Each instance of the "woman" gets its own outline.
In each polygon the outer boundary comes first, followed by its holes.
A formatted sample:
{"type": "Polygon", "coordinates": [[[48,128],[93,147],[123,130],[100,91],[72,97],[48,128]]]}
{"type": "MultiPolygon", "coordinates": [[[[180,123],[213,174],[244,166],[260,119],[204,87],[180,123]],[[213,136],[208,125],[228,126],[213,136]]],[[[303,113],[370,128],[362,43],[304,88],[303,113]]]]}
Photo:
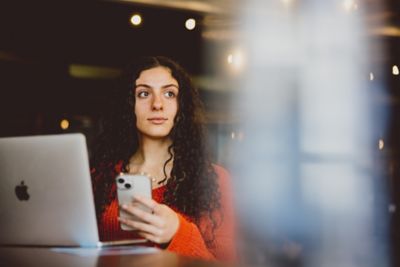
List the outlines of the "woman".
{"type": "Polygon", "coordinates": [[[92,173],[101,239],[105,241],[132,238],[138,235],[146,239],[152,244],[183,255],[204,259],[233,260],[235,256],[233,237],[233,218],[228,173],[221,167],[212,165],[207,155],[202,125],[201,108],[198,93],[192,85],[189,76],[176,62],[164,57],[148,57],[136,62],[134,66],[129,68],[124,79],[128,87],[120,92],[119,99],[112,116],[105,122],[103,132],[99,139],[98,146],[95,152],[92,173]],[[152,199],[142,197],[136,198],[131,205],[119,207],[141,219],[141,222],[118,218],[118,207],[116,196],[115,176],[120,172],[129,173],[148,173],[152,178],[152,199]],[[149,207],[152,213],[145,212],[137,208],[137,202],[149,207]],[[136,228],[135,232],[121,230],[120,223],[136,228]]]}

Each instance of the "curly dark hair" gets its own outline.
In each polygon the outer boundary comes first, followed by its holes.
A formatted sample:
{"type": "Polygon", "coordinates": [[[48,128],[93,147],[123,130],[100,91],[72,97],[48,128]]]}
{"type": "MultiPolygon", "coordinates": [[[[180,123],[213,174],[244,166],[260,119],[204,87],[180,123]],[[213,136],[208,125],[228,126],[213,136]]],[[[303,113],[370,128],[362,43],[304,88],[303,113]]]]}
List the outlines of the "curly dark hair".
{"type": "Polygon", "coordinates": [[[212,217],[212,212],[220,207],[220,195],[217,183],[216,174],[209,158],[206,146],[203,110],[198,92],[192,84],[190,77],[180,65],[168,58],[160,56],[141,58],[128,67],[115,91],[114,103],[108,116],[105,116],[102,126],[102,130],[97,139],[97,144],[93,152],[92,165],[96,173],[92,175],[93,179],[97,215],[100,216],[115,197],[116,193],[112,188],[115,177],[114,166],[122,161],[122,170],[127,172],[127,166],[132,155],[137,151],[139,143],[138,129],[136,127],[136,117],[134,112],[135,98],[135,82],[142,71],[161,66],[168,68],[179,85],[178,102],[178,110],[174,121],[174,125],[169,135],[172,142],[168,149],[170,157],[164,164],[164,175],[167,163],[174,159],[171,174],[166,185],[166,190],[164,194],[164,203],[175,208],[195,222],[199,222],[201,216],[208,214],[212,220],[214,229],[216,222],[212,217]]]}

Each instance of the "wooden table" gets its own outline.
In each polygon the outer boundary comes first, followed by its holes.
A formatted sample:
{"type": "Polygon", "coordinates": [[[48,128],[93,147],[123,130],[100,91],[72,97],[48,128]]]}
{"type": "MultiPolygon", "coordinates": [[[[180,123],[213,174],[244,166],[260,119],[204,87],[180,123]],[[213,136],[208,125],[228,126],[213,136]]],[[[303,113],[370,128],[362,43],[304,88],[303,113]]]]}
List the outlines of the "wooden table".
{"type": "Polygon", "coordinates": [[[0,247],[0,267],[44,267],[48,266],[55,267],[129,267],[185,267],[193,266],[196,267],[217,266],[226,267],[226,265],[219,263],[214,263],[187,258],[165,251],[159,251],[154,253],[144,254],[125,254],[124,252],[111,255],[105,255],[101,252],[96,255],[96,253],[91,253],[84,255],[79,255],[74,253],[54,251],[52,248],[36,247],[0,247]]]}

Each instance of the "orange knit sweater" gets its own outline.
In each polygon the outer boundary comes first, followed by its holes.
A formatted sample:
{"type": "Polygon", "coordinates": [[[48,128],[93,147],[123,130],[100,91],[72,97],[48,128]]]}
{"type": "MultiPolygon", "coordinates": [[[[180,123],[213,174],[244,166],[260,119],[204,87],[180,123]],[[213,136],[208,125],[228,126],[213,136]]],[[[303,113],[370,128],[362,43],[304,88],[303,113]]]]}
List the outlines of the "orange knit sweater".
{"type": "MultiPolygon", "coordinates": [[[[235,224],[230,181],[230,177],[227,171],[220,166],[214,165],[218,178],[219,186],[221,197],[221,209],[215,212],[215,216],[220,222],[217,228],[212,231],[212,223],[208,216],[204,216],[197,225],[186,216],[177,212],[179,220],[179,227],[175,235],[169,244],[166,249],[181,255],[208,260],[234,261],[236,258],[235,241],[234,243],[235,224]],[[205,240],[213,240],[207,244],[205,240]]],[[[129,239],[139,237],[132,231],[122,231],[118,219],[118,204],[115,198],[105,210],[102,216],[102,221],[100,224],[100,237],[102,241],[129,239]]],[[[153,199],[159,203],[163,203],[163,195],[166,187],[164,186],[152,190],[153,199]]],[[[122,165],[118,164],[115,169],[119,174],[122,165]]],[[[150,246],[156,246],[148,241],[146,244],[150,246]]]]}

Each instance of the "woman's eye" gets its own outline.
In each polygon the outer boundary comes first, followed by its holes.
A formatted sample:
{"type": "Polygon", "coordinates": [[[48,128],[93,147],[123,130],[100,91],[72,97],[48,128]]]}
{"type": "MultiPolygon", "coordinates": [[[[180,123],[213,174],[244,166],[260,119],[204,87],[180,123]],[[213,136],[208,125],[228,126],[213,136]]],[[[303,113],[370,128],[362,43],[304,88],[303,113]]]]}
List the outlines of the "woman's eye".
{"type": "Polygon", "coordinates": [[[137,94],[137,95],[139,98],[143,98],[148,96],[150,94],[146,91],[142,91],[137,94]]]}
{"type": "Polygon", "coordinates": [[[171,91],[167,91],[165,94],[166,97],[171,98],[175,97],[177,95],[175,93],[171,91]]]}

